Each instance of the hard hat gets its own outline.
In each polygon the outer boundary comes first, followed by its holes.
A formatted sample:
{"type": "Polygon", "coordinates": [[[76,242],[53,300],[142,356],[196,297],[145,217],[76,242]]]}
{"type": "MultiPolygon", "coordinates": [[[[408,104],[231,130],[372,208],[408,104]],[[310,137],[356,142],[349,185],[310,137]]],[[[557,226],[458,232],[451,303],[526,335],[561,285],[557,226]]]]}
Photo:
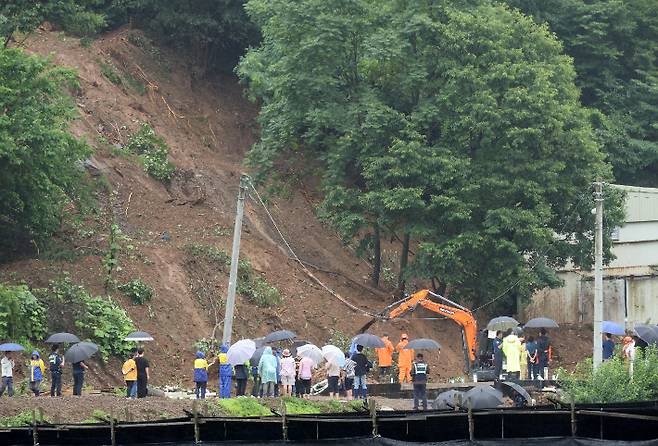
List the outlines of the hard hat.
{"type": "Polygon", "coordinates": [[[401,334],[401,339],[408,339],[408,337],[406,333],[402,333],[404,334],[401,334]]]}

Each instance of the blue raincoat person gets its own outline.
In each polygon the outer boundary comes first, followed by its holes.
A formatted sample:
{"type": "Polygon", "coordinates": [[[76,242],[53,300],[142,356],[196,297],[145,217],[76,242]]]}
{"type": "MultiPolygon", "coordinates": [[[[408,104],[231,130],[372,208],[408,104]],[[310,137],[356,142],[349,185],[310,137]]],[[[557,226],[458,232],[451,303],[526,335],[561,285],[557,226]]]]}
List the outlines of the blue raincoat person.
{"type": "Polygon", "coordinates": [[[263,388],[263,395],[271,397],[274,396],[274,389],[276,385],[277,371],[277,360],[273,354],[271,347],[266,347],[264,350],[259,363],[258,369],[263,388]]]}
{"type": "Polygon", "coordinates": [[[206,389],[207,389],[208,373],[209,364],[205,358],[205,354],[199,350],[196,354],[196,358],[194,362],[194,373],[195,391],[195,395],[197,399],[205,399],[206,389]]]}
{"type": "Polygon", "coordinates": [[[219,388],[220,398],[230,398],[232,382],[233,371],[232,367],[228,362],[227,352],[228,350],[228,346],[222,345],[218,356],[219,368],[219,388]]]}

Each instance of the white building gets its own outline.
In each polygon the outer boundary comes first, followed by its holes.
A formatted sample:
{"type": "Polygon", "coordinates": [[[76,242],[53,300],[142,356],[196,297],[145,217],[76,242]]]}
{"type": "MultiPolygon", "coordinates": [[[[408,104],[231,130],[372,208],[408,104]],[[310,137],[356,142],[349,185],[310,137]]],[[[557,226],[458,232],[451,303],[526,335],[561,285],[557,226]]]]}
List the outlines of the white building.
{"type": "MultiPolygon", "coordinates": [[[[604,267],[603,297],[604,301],[604,319],[626,324],[643,323],[658,324],[658,189],[627,186],[616,186],[626,191],[626,223],[613,234],[613,252],[617,258],[611,264],[604,267]]],[[[545,289],[536,293],[526,311],[526,318],[542,316],[549,317],[560,323],[593,323],[593,271],[582,271],[572,268],[566,268],[558,273],[565,283],[564,287],[555,289],[545,289]]]]}

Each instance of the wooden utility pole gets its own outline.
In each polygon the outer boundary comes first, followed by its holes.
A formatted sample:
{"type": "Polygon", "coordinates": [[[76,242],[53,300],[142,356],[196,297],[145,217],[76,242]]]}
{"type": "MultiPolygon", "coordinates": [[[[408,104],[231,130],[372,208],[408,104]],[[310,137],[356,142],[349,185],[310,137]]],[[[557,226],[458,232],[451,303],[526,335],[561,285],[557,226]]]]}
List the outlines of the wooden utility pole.
{"type": "Polygon", "coordinates": [[[596,206],[595,210],[596,214],[595,235],[595,254],[594,289],[594,311],[593,320],[594,324],[593,343],[593,365],[595,369],[599,367],[602,362],[602,332],[603,306],[603,189],[603,183],[599,181],[594,183],[595,189],[594,197],[596,206]]]}
{"type": "Polygon", "coordinates": [[[225,317],[223,331],[222,344],[229,345],[231,341],[233,320],[238,274],[239,253],[244,209],[244,203],[248,186],[249,186],[250,180],[246,174],[242,174],[240,178],[240,183],[237,204],[235,223],[233,237],[232,254],[226,305],[225,317]]]}

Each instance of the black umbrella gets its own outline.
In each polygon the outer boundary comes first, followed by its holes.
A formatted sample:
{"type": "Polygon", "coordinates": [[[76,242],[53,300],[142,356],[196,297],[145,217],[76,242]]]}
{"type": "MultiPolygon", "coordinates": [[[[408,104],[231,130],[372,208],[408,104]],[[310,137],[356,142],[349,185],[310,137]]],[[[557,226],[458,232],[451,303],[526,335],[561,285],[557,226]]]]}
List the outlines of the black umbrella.
{"type": "Polygon", "coordinates": [[[437,342],[431,339],[419,338],[420,339],[415,339],[408,342],[404,349],[412,349],[416,350],[425,349],[429,350],[436,349],[442,349],[441,345],[437,342]]]}
{"type": "Polygon", "coordinates": [[[464,394],[463,400],[461,406],[466,408],[470,407],[472,409],[486,409],[495,408],[503,403],[503,393],[488,385],[480,385],[471,389],[464,394]]]}
{"type": "Polygon", "coordinates": [[[66,351],[64,356],[66,361],[70,363],[76,363],[85,360],[89,358],[98,351],[98,346],[95,344],[87,342],[80,342],[75,344],[66,351]]]}
{"type": "Polygon", "coordinates": [[[257,348],[250,360],[250,364],[253,366],[254,365],[258,365],[259,362],[266,346],[262,346],[262,347],[257,348]]]}
{"type": "Polygon", "coordinates": [[[271,343],[285,340],[289,340],[294,339],[297,335],[293,332],[289,330],[280,330],[272,332],[265,337],[265,343],[271,343]]]}
{"type": "Polygon", "coordinates": [[[381,348],[386,346],[380,337],[367,333],[363,333],[358,335],[353,339],[356,343],[356,344],[364,347],[381,348]]]}
{"type": "Polygon", "coordinates": [[[559,328],[559,325],[553,320],[549,318],[541,317],[537,317],[539,318],[534,318],[528,321],[524,326],[524,328],[559,328]]]}
{"type": "Polygon", "coordinates": [[[432,408],[436,410],[446,410],[453,409],[460,404],[465,393],[460,391],[454,390],[449,390],[439,394],[436,399],[432,403],[432,408]]]}
{"type": "Polygon", "coordinates": [[[513,382],[506,381],[502,381],[502,389],[504,394],[507,393],[514,402],[517,407],[522,407],[527,405],[527,403],[530,403],[532,399],[529,393],[522,387],[518,384],[513,382]],[[505,392],[506,389],[508,392],[505,392]]]}
{"type": "Polygon", "coordinates": [[[487,329],[491,331],[497,331],[499,330],[504,331],[508,329],[517,327],[520,323],[513,318],[506,316],[502,316],[491,319],[487,325],[487,329]]]}
{"type": "Polygon", "coordinates": [[[648,344],[658,344],[658,327],[651,325],[637,324],[634,329],[634,332],[637,336],[648,344]]]}
{"type": "Polygon", "coordinates": [[[259,348],[266,344],[265,337],[254,338],[253,340],[256,345],[257,348],[259,348]]]}
{"type": "Polygon", "coordinates": [[[58,344],[63,343],[77,343],[81,341],[76,335],[69,333],[63,332],[61,333],[56,333],[50,336],[45,342],[48,343],[58,344]]]}

